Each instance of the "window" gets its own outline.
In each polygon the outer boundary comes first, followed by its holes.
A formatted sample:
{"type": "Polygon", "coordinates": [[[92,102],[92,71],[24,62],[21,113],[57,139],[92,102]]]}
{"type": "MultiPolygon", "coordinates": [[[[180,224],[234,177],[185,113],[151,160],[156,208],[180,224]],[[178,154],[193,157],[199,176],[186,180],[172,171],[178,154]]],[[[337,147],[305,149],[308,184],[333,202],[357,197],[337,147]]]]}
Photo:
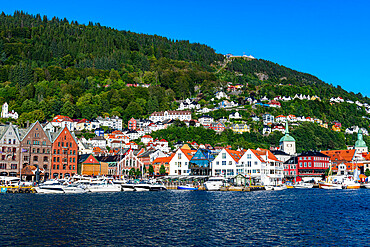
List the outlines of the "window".
{"type": "MultiPolygon", "coordinates": [[[[61,161],[60,160],[58,156],[57,158],[57,162],[61,161]]],[[[59,168],[58,167],[58,169],[59,169],[59,168]]]]}
{"type": "Polygon", "coordinates": [[[222,153],[222,159],[226,159],[226,153],[222,153]]]}
{"type": "Polygon", "coordinates": [[[181,153],[178,153],[178,159],[181,159],[181,153]]]}
{"type": "Polygon", "coordinates": [[[58,154],[60,154],[60,150],[58,148],[57,153],[58,154]]]}
{"type": "Polygon", "coordinates": [[[229,165],[232,165],[232,161],[229,161],[229,165]]]}
{"type": "Polygon", "coordinates": [[[46,145],[46,141],[44,141],[43,140],[42,145],[46,145]]]}
{"type": "Polygon", "coordinates": [[[44,160],[42,161],[47,162],[48,162],[48,157],[46,156],[44,156],[44,160]]]}
{"type": "Polygon", "coordinates": [[[73,165],[73,170],[75,170],[75,165],[73,165]]]}
{"type": "Polygon", "coordinates": [[[11,164],[11,169],[17,169],[17,164],[11,164]]]}
{"type": "Polygon", "coordinates": [[[38,156],[34,156],[33,159],[33,161],[38,161],[38,156]]]}
{"type": "Polygon", "coordinates": [[[247,159],[251,159],[251,154],[247,154],[247,159]]]}
{"type": "Polygon", "coordinates": [[[222,161],[222,165],[226,165],[226,161],[222,161]]]}
{"type": "Polygon", "coordinates": [[[247,161],[247,167],[251,167],[252,162],[251,161],[247,161]]]}
{"type": "Polygon", "coordinates": [[[54,149],[54,154],[56,154],[56,149],[54,149]]]}
{"type": "Polygon", "coordinates": [[[73,158],[73,162],[75,162],[75,158],[73,158]]]}
{"type": "Polygon", "coordinates": [[[71,165],[69,165],[69,170],[71,170],[71,165]]]}
{"type": "Polygon", "coordinates": [[[63,165],[63,170],[65,170],[66,169],[66,165],[64,163],[63,165]]]}
{"type": "Polygon", "coordinates": [[[59,165],[57,165],[57,169],[59,170],[59,165]]]}
{"type": "Polygon", "coordinates": [[[77,154],[76,153],[75,149],[74,151],[73,149],[73,155],[77,154]]]}

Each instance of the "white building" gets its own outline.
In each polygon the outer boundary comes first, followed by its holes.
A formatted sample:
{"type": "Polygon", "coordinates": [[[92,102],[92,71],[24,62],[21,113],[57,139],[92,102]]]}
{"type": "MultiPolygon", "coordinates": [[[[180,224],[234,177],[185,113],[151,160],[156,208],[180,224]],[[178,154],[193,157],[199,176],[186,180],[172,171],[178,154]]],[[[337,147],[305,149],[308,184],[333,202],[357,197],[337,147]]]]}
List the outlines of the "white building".
{"type": "Polygon", "coordinates": [[[181,121],[187,120],[190,121],[191,119],[191,112],[189,111],[165,111],[163,112],[154,112],[150,115],[149,119],[150,121],[155,122],[167,120],[173,120],[178,119],[181,121]]]}
{"type": "Polygon", "coordinates": [[[72,119],[67,116],[58,115],[53,118],[53,120],[49,123],[55,127],[63,128],[66,127],[71,131],[74,131],[76,126],[72,119]]]}
{"type": "Polygon", "coordinates": [[[274,185],[281,184],[284,177],[284,168],[281,161],[278,160],[269,150],[263,149],[259,149],[255,150],[251,149],[248,149],[239,160],[240,169],[244,169],[244,173],[245,173],[247,177],[251,177],[256,183],[260,183],[263,185],[274,185]]]}
{"type": "Polygon", "coordinates": [[[210,116],[206,115],[204,115],[198,118],[199,123],[203,125],[204,126],[209,126],[214,122],[214,118],[210,116]]]}
{"type": "Polygon", "coordinates": [[[122,119],[117,116],[113,116],[112,118],[107,117],[103,118],[99,116],[96,120],[99,122],[100,126],[106,126],[112,129],[118,130],[122,130],[122,119]]]}
{"type": "Polygon", "coordinates": [[[238,111],[237,112],[229,114],[229,119],[241,119],[242,117],[238,111]]]}
{"type": "Polygon", "coordinates": [[[245,172],[244,167],[243,167],[238,163],[242,155],[243,154],[241,152],[227,149],[224,148],[215,158],[212,162],[212,175],[214,176],[218,176],[233,177],[236,175],[241,174],[245,174],[245,172]]]}
{"type": "Polygon", "coordinates": [[[18,119],[18,113],[13,110],[10,112],[9,113],[8,106],[7,102],[5,102],[2,107],[1,116],[1,118],[9,118],[18,119]]]}
{"type": "Polygon", "coordinates": [[[270,125],[274,123],[274,116],[270,114],[264,114],[262,118],[263,120],[263,124],[266,125],[270,125]]]}
{"type": "Polygon", "coordinates": [[[169,170],[169,176],[184,175],[190,175],[189,163],[194,154],[195,154],[196,150],[184,149],[179,148],[173,155],[173,156],[169,164],[170,169],[169,170]]]}
{"type": "Polygon", "coordinates": [[[226,93],[225,93],[221,91],[215,93],[215,97],[219,100],[223,98],[229,99],[229,98],[226,93]]]}
{"type": "Polygon", "coordinates": [[[185,101],[181,102],[179,108],[176,110],[196,109],[200,109],[200,104],[199,104],[196,102],[187,98],[185,101]]]}
{"type": "Polygon", "coordinates": [[[88,141],[88,143],[92,145],[94,147],[98,147],[103,148],[105,149],[107,145],[107,142],[105,138],[101,136],[97,136],[93,138],[88,141]]]}

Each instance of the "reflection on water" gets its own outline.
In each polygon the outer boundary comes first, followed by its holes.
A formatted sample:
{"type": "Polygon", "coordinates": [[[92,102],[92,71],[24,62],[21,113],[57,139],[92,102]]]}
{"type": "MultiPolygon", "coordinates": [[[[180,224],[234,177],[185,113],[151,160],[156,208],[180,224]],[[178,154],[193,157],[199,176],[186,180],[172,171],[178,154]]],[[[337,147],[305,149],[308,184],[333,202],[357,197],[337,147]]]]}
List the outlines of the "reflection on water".
{"type": "Polygon", "coordinates": [[[217,246],[223,245],[236,246],[274,246],[278,245],[287,246],[308,245],[319,246],[364,246],[368,244],[367,238],[369,228],[368,217],[370,210],[370,189],[334,191],[313,189],[311,190],[297,190],[246,192],[169,191],[161,192],[131,192],[71,195],[5,194],[0,195],[1,210],[0,215],[0,242],[2,246],[53,246],[57,245],[74,246],[217,246]]]}

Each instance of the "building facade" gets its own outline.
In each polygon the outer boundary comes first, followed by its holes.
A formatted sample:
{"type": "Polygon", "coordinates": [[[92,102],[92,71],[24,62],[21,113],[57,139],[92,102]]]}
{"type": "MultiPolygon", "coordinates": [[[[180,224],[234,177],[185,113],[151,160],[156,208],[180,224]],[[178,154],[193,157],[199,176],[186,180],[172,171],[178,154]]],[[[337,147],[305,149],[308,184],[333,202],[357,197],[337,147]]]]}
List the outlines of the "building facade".
{"type": "Polygon", "coordinates": [[[52,148],[51,173],[53,178],[61,178],[70,177],[77,174],[78,152],[78,144],[75,138],[71,133],[67,127],[65,127],[59,131],[57,135],[53,141],[52,148]]]}

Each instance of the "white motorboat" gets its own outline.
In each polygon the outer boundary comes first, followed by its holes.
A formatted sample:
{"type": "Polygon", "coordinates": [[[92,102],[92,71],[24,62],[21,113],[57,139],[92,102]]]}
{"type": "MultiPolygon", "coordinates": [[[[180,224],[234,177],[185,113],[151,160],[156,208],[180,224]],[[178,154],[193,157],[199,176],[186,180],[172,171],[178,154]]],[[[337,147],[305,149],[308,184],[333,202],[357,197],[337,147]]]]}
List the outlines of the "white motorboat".
{"type": "Polygon", "coordinates": [[[355,180],[353,176],[347,175],[342,177],[341,176],[342,180],[343,189],[360,189],[360,183],[357,183],[359,182],[355,180]]]}
{"type": "Polygon", "coordinates": [[[56,194],[65,193],[63,189],[63,185],[61,184],[56,180],[49,180],[41,184],[37,187],[35,187],[35,191],[38,193],[45,194],[56,194]]]}
{"type": "Polygon", "coordinates": [[[135,183],[131,180],[123,184],[121,184],[122,191],[125,191],[130,192],[135,191],[135,183]]]}
{"type": "Polygon", "coordinates": [[[111,182],[103,181],[92,181],[88,187],[87,189],[91,192],[120,192],[121,190],[121,186],[116,184],[114,184],[110,181],[111,182]]]}
{"type": "Polygon", "coordinates": [[[274,187],[272,186],[264,186],[265,190],[272,191],[274,187]]]}
{"type": "Polygon", "coordinates": [[[83,185],[78,183],[74,183],[72,184],[68,184],[70,185],[63,186],[64,193],[69,193],[67,194],[74,193],[83,193],[87,192],[86,190],[86,186],[83,185]]]}
{"type": "Polygon", "coordinates": [[[294,188],[302,189],[306,189],[313,188],[313,184],[311,183],[306,183],[303,181],[298,181],[300,182],[296,182],[294,185],[294,188]]]}
{"type": "Polygon", "coordinates": [[[150,191],[151,185],[152,184],[148,181],[142,180],[144,181],[140,181],[139,183],[134,184],[135,191],[139,192],[144,191],[150,191]]]}
{"type": "Polygon", "coordinates": [[[226,179],[223,177],[210,177],[209,180],[204,183],[204,186],[207,191],[216,191],[220,190],[221,187],[225,184],[226,184],[226,179]]]}
{"type": "Polygon", "coordinates": [[[273,190],[276,191],[284,190],[287,189],[286,185],[276,185],[278,186],[273,186],[273,190]]]}
{"type": "Polygon", "coordinates": [[[364,184],[363,184],[366,189],[370,189],[370,183],[366,183],[364,184]]]}
{"type": "Polygon", "coordinates": [[[162,184],[158,182],[154,182],[156,183],[152,183],[150,187],[150,191],[163,191],[168,189],[162,184]]]}

